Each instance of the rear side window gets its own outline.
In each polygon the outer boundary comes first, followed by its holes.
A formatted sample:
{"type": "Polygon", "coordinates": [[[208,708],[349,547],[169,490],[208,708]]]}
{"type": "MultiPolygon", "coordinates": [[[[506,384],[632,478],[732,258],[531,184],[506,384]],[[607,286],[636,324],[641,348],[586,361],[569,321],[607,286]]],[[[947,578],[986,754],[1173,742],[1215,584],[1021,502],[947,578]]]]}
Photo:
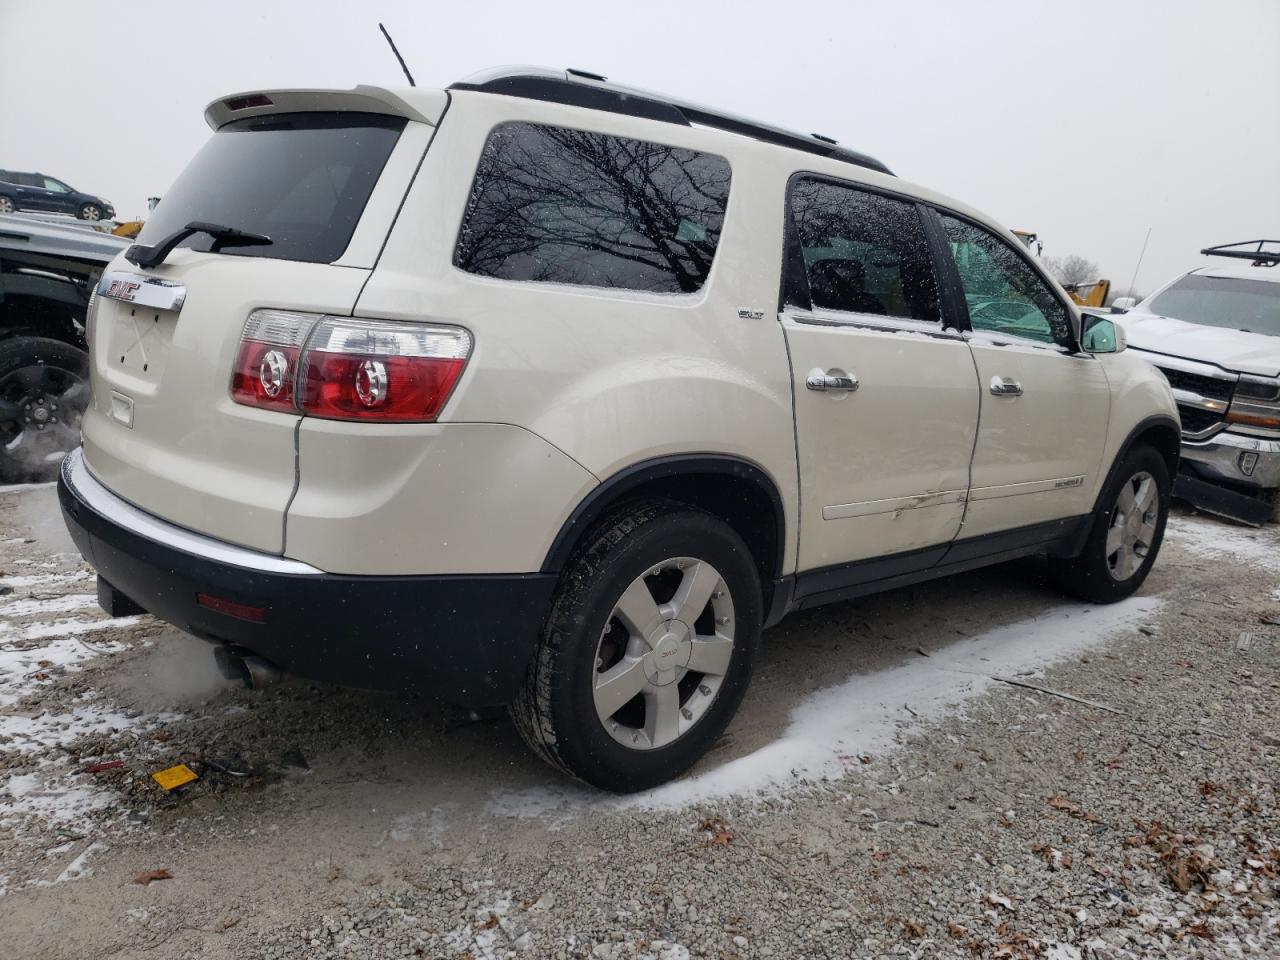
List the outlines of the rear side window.
{"type": "Polygon", "coordinates": [[[697,292],[706,281],[719,242],[730,187],[731,169],[725,158],[682,148],[588,131],[525,123],[506,123],[489,135],[479,162],[453,259],[456,266],[471,273],[507,280],[548,282],[673,294],[697,292]]]}
{"type": "Polygon", "coordinates": [[[374,187],[406,123],[402,118],[350,112],[270,114],[237,120],[220,127],[195,156],[149,218],[138,242],[153,245],[193,221],[209,222],[271,237],[272,245],[217,248],[217,242],[206,234],[195,234],[179,246],[229,255],[327,263],[342,257],[374,187]]]}
{"type": "Polygon", "coordinates": [[[938,286],[923,225],[916,204],[817,178],[800,178],[792,181],[790,200],[792,224],[802,252],[812,308],[941,323],[938,286]]]}

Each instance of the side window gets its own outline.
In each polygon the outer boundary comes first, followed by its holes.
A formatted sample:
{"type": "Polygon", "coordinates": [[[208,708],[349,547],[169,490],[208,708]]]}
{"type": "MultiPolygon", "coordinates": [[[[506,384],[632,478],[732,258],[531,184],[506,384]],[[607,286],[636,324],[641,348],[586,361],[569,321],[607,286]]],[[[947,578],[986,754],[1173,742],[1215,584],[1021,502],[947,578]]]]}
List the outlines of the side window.
{"type": "Polygon", "coordinates": [[[1008,334],[1039,342],[1071,346],[1072,336],[1067,310],[1043,280],[1006,241],[968,222],[943,214],[942,219],[961,281],[973,329],[1008,334]]]}
{"type": "Polygon", "coordinates": [[[47,177],[42,177],[42,184],[43,188],[52,192],[62,193],[69,192],[69,188],[61,182],[55,179],[47,177]]]}
{"type": "Polygon", "coordinates": [[[801,246],[812,307],[941,323],[937,282],[919,212],[915,204],[807,176],[792,181],[790,200],[792,227],[801,246]]]}
{"type": "Polygon", "coordinates": [[[454,265],[468,272],[508,280],[539,281],[664,293],[689,293],[699,290],[707,279],[720,238],[731,180],[730,164],[724,158],[681,148],[587,131],[525,123],[507,123],[493,130],[481,155],[454,255],[454,265]]]}

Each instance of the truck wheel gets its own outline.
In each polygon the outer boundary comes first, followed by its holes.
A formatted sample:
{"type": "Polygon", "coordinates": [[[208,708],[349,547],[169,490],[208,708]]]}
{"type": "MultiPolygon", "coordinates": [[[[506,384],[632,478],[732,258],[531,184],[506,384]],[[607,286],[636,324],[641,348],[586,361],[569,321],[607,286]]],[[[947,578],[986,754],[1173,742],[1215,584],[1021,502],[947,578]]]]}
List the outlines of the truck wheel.
{"type": "Polygon", "coordinates": [[[76,347],[56,340],[34,337],[17,337],[0,342],[0,481],[9,483],[43,482],[55,479],[63,457],[80,442],[80,421],[89,398],[88,373],[88,356],[76,347]]]}
{"type": "Polygon", "coordinates": [[[1132,595],[1144,582],[1160,550],[1168,515],[1171,487],[1167,464],[1156,450],[1147,446],[1137,446],[1117,466],[1102,500],[1105,509],[1095,515],[1093,528],[1079,557],[1051,561],[1055,577],[1065,590],[1083,599],[1098,603],[1116,602],[1132,595]]]}
{"type": "Polygon", "coordinates": [[[762,598],[759,577],[749,549],[730,527],[710,514],[672,502],[652,500],[630,505],[598,526],[566,565],[525,686],[510,711],[525,741],[550,764],[587,783],[614,792],[629,792],[653,787],[683,773],[712,746],[734,715],[748,684],[762,623],[762,598]]]}

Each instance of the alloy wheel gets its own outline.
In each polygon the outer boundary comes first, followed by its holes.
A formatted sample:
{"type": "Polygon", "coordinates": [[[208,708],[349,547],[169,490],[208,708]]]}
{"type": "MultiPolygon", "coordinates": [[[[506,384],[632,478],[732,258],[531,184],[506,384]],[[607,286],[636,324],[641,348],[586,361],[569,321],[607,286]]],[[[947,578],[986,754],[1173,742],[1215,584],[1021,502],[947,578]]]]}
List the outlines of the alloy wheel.
{"type": "Polygon", "coordinates": [[[15,210],[13,201],[8,197],[0,197],[0,213],[11,213],[15,210]]]}
{"type": "Polygon", "coordinates": [[[79,443],[81,414],[88,398],[88,383],[76,373],[46,364],[32,364],[17,369],[0,379],[0,441],[6,458],[12,463],[34,473],[47,470],[79,443]]]}
{"type": "Polygon", "coordinates": [[[1160,508],[1159,488],[1151,473],[1143,471],[1132,476],[1121,488],[1111,515],[1104,549],[1108,570],[1116,581],[1127,580],[1138,571],[1152,547],[1157,532],[1160,508]]]}
{"type": "Polygon", "coordinates": [[[596,713],[611,738],[636,751],[663,748],[682,737],[706,714],[720,690],[732,658],[735,626],[732,596],[722,574],[707,561],[689,557],[673,557],[650,568],[634,580],[616,602],[597,646],[593,690],[596,713]]]}

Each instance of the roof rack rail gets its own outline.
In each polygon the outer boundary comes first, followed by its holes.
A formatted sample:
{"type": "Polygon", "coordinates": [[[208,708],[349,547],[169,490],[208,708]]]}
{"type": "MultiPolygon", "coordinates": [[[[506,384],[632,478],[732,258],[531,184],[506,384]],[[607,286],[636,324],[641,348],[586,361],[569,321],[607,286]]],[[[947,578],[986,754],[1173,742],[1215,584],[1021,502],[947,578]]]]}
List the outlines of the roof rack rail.
{"type": "Polygon", "coordinates": [[[1226,244],[1204,248],[1199,252],[1203,255],[1252,260],[1252,266],[1274,266],[1280,263],[1280,240],[1257,240],[1226,244]],[[1276,249],[1270,250],[1263,249],[1267,245],[1275,245],[1276,249]],[[1255,249],[1234,249],[1243,247],[1252,247],[1255,249]]]}
{"type": "Polygon", "coordinates": [[[486,71],[450,85],[449,89],[486,92],[558,103],[641,117],[686,126],[697,124],[744,135],[766,142],[846,162],[892,176],[892,171],[880,161],[870,156],[840,146],[832,138],[814,134],[802,134],[661,95],[606,82],[602,76],[579,70],[556,71],[537,67],[515,67],[486,71]]]}

